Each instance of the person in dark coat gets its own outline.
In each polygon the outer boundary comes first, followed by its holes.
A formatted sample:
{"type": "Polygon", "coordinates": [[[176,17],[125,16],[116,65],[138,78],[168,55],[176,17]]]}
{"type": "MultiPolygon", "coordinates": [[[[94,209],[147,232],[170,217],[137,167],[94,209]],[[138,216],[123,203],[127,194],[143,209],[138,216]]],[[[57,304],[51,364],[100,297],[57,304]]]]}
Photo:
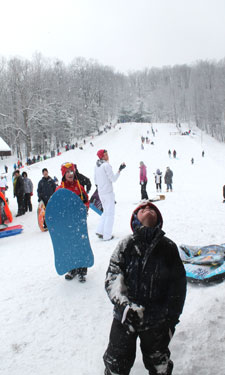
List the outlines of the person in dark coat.
{"type": "Polygon", "coordinates": [[[223,199],[224,197],[223,202],[224,204],[225,202],[225,184],[223,187],[223,199]]]}
{"type": "Polygon", "coordinates": [[[46,207],[48,202],[48,201],[56,189],[56,185],[53,179],[48,175],[48,171],[47,168],[43,168],[42,171],[43,176],[41,180],[39,181],[38,186],[37,192],[38,196],[38,200],[40,203],[41,199],[44,203],[46,207]]]}
{"type": "Polygon", "coordinates": [[[173,178],[173,174],[172,170],[168,167],[167,166],[164,178],[165,183],[167,186],[167,192],[170,191],[172,192],[172,186],[173,178]]]}
{"type": "Polygon", "coordinates": [[[87,194],[89,194],[92,185],[90,179],[84,175],[79,172],[77,168],[77,166],[75,163],[75,168],[76,172],[75,172],[77,180],[78,180],[80,184],[84,187],[87,194]]]}
{"type": "Polygon", "coordinates": [[[170,359],[170,353],[168,346],[173,335],[183,309],[186,293],[186,277],[185,270],[176,245],[173,241],[166,237],[162,227],[163,222],[161,214],[157,207],[148,201],[143,203],[134,210],[131,219],[131,227],[134,233],[128,236],[119,243],[111,257],[106,276],[105,285],[109,298],[114,305],[114,317],[111,329],[109,343],[103,358],[105,365],[105,375],[128,375],[135,361],[137,337],[139,337],[145,367],[151,375],[172,375],[173,363],[170,359]]]}
{"type": "Polygon", "coordinates": [[[13,174],[13,178],[14,196],[15,197],[17,198],[18,210],[16,217],[20,216],[24,214],[25,214],[24,201],[24,196],[25,192],[24,187],[24,182],[19,170],[15,170],[13,174]]]}

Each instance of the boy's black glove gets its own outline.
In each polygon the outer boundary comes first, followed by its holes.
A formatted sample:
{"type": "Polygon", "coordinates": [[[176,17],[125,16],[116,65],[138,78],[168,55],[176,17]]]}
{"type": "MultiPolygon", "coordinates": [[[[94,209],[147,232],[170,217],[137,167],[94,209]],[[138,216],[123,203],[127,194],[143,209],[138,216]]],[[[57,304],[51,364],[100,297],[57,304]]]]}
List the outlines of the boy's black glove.
{"type": "Polygon", "coordinates": [[[126,166],[126,164],[124,163],[122,163],[119,168],[119,171],[122,171],[126,166]]]}

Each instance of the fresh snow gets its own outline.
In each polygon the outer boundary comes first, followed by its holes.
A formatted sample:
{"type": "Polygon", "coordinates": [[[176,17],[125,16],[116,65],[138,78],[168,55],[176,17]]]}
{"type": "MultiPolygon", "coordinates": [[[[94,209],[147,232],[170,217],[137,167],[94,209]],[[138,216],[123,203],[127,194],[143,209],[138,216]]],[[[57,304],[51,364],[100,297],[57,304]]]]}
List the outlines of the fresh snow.
{"type": "MultiPolygon", "coordinates": [[[[1,310],[0,375],[63,375],[67,374],[82,375],[100,375],[104,373],[103,355],[108,343],[113,307],[108,298],[104,289],[104,280],[110,257],[120,239],[132,232],[129,225],[131,213],[140,199],[139,170],[140,160],[146,164],[149,181],[147,187],[149,197],[154,197],[156,193],[153,173],[159,168],[165,173],[166,166],[170,166],[174,173],[173,193],[166,193],[164,184],[162,193],[166,194],[166,200],[155,203],[162,213],[166,235],[178,244],[185,243],[191,245],[221,244],[225,242],[225,206],[222,202],[222,187],[225,183],[224,169],[225,163],[225,145],[195,129],[190,136],[169,135],[177,130],[174,124],[153,124],[157,136],[152,137],[150,124],[119,124],[109,132],[88,140],[82,151],[78,149],[65,152],[58,156],[25,168],[34,184],[33,212],[16,219],[17,204],[12,191],[12,180],[13,164],[17,158],[10,157],[0,161],[0,171],[4,172],[4,164],[9,166],[7,195],[14,218],[12,225],[23,224],[24,230],[20,235],[0,239],[1,289],[1,310]],[[124,161],[127,165],[114,185],[116,197],[116,213],[113,233],[115,237],[112,241],[104,242],[96,237],[95,233],[99,216],[90,209],[88,217],[88,227],[90,240],[95,258],[95,265],[88,270],[87,282],[83,285],[76,280],[67,281],[55,272],[52,245],[48,232],[41,232],[37,224],[37,185],[42,176],[41,169],[47,166],[50,176],[56,176],[61,179],[60,165],[64,162],[69,161],[76,163],[80,172],[90,177],[92,181],[92,194],[95,189],[93,178],[97,150],[101,148],[107,149],[114,172],[118,170],[119,165],[124,161]],[[141,135],[148,136],[154,141],[154,145],[145,145],[141,151],[141,135]],[[168,148],[177,150],[177,159],[168,158],[168,148]],[[206,157],[200,156],[203,149],[206,157]],[[190,164],[193,156],[194,164],[190,164]],[[91,148],[90,141],[95,145],[91,148]]],[[[212,286],[201,286],[188,284],[187,298],[181,320],[170,346],[174,363],[174,375],[225,375],[225,282],[212,286]]],[[[136,361],[130,375],[147,375],[138,345],[136,361]]],[[[182,131],[188,130],[186,126],[182,125],[182,131]]]]}

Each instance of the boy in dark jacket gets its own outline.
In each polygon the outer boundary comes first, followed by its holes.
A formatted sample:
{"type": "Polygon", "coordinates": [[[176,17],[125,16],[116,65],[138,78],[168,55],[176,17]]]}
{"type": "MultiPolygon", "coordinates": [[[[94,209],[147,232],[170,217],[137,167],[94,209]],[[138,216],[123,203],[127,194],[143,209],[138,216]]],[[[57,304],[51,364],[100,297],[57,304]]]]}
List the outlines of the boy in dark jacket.
{"type": "MultiPolygon", "coordinates": [[[[56,189],[56,184],[54,180],[48,175],[48,171],[47,168],[43,168],[42,170],[43,178],[39,181],[38,186],[37,192],[38,196],[38,202],[43,201],[46,208],[48,201],[55,191],[56,189]]],[[[44,228],[47,229],[47,226],[44,220],[44,228]]]]}
{"type": "Polygon", "coordinates": [[[17,199],[18,209],[18,213],[17,211],[16,217],[20,216],[25,214],[24,201],[24,196],[25,192],[24,187],[24,182],[19,170],[15,170],[13,174],[13,179],[14,195],[17,199]]]}
{"type": "Polygon", "coordinates": [[[38,186],[37,192],[38,196],[38,200],[40,203],[41,199],[44,203],[46,207],[48,201],[56,189],[56,185],[53,179],[48,175],[48,171],[47,168],[43,168],[42,172],[43,176],[43,178],[39,181],[38,186]]]}
{"type": "Polygon", "coordinates": [[[172,375],[173,363],[170,359],[169,343],[174,333],[176,325],[179,321],[179,317],[182,312],[186,294],[186,275],[176,244],[166,237],[162,229],[163,220],[160,212],[157,207],[147,200],[135,209],[131,218],[131,226],[133,233],[120,242],[112,255],[106,277],[105,286],[109,297],[114,306],[114,318],[111,329],[109,344],[104,356],[105,370],[105,375],[128,375],[134,363],[136,352],[136,341],[139,336],[144,366],[151,375],[172,375]]]}

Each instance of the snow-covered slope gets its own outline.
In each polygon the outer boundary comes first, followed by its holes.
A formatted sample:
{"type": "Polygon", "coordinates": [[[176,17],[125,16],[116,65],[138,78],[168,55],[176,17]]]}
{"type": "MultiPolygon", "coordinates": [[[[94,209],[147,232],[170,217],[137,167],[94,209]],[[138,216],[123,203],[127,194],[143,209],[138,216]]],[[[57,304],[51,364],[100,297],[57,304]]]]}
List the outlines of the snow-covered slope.
{"type": "MultiPolygon", "coordinates": [[[[224,169],[225,163],[225,145],[197,131],[189,136],[169,135],[177,129],[173,124],[155,124],[156,136],[152,137],[150,124],[122,124],[107,133],[92,139],[93,148],[88,141],[82,150],[66,151],[60,156],[24,168],[34,183],[33,212],[14,219],[13,224],[24,224],[24,230],[21,235],[0,239],[0,253],[1,275],[0,281],[1,299],[0,319],[1,323],[0,360],[0,375],[48,375],[52,374],[97,375],[103,374],[104,368],[102,357],[107,346],[113,308],[104,290],[104,279],[110,257],[119,239],[130,233],[129,220],[132,212],[140,198],[139,171],[139,162],[143,160],[147,167],[149,181],[146,189],[150,197],[155,195],[154,172],[158,167],[164,172],[168,165],[174,172],[174,192],[166,193],[166,199],[156,203],[164,218],[164,229],[167,235],[178,244],[183,243],[194,245],[220,244],[225,242],[225,206],[222,202],[222,187],[225,183],[224,169]],[[95,265],[89,269],[86,284],[81,284],[75,279],[69,282],[56,274],[51,241],[48,232],[43,233],[39,230],[36,217],[37,201],[36,191],[42,168],[47,167],[51,176],[61,178],[60,165],[67,160],[77,164],[80,172],[90,177],[93,184],[91,194],[95,188],[93,176],[97,150],[101,148],[108,149],[111,164],[115,173],[122,162],[126,162],[127,166],[114,186],[116,195],[116,217],[114,227],[115,239],[106,243],[96,238],[95,231],[99,217],[91,210],[88,217],[89,235],[95,257],[95,265]],[[146,145],[141,151],[141,135],[149,136],[155,145],[146,145]],[[177,150],[177,159],[168,159],[168,148],[177,150]],[[200,155],[204,148],[205,158],[200,155]],[[191,164],[192,156],[195,162],[191,164]]],[[[172,358],[175,364],[174,375],[224,375],[225,363],[225,299],[225,282],[215,286],[205,287],[189,285],[184,311],[171,344],[172,358]]],[[[0,161],[0,171],[4,171],[5,163],[9,166],[8,180],[9,188],[7,194],[13,216],[17,211],[17,205],[12,193],[12,183],[11,178],[14,159],[11,157],[0,161]]],[[[147,374],[138,348],[136,362],[130,374],[134,375],[147,374]]]]}

